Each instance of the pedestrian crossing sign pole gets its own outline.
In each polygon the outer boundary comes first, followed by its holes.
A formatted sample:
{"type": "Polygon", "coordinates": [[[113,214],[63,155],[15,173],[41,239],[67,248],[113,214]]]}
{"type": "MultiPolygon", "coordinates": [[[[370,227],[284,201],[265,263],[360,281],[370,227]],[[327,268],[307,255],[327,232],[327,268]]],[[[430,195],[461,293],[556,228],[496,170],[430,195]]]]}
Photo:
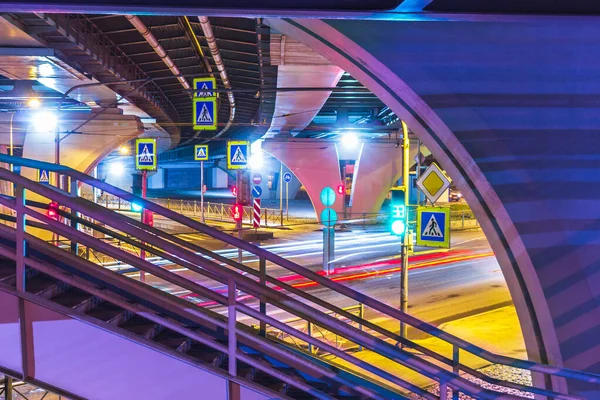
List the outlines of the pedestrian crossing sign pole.
{"type": "Polygon", "coordinates": [[[450,208],[446,207],[418,207],[417,212],[417,235],[416,246],[423,246],[450,249],[450,208]]]}
{"type": "Polygon", "coordinates": [[[217,113],[216,98],[193,98],[193,130],[217,130],[217,113]]]}
{"type": "Polygon", "coordinates": [[[141,171],[148,170],[154,171],[157,167],[156,140],[155,138],[144,138],[142,139],[136,139],[136,169],[141,171]]]}
{"type": "Polygon", "coordinates": [[[208,160],[209,153],[208,145],[195,145],[194,152],[194,158],[196,161],[200,161],[200,174],[201,178],[200,181],[201,203],[201,222],[203,223],[205,222],[204,207],[204,194],[205,190],[204,179],[204,161],[208,160]]]}
{"type": "Polygon", "coordinates": [[[228,169],[248,169],[248,162],[250,155],[250,141],[228,141],[227,146],[227,157],[228,169]]]}

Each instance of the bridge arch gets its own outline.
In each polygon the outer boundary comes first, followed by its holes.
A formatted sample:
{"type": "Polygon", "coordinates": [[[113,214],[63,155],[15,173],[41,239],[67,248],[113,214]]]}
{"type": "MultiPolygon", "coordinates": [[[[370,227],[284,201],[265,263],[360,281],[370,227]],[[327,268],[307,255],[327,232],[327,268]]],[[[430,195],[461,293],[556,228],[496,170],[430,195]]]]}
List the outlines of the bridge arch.
{"type": "MultiPolygon", "coordinates": [[[[349,73],[367,87],[408,124],[445,168],[471,205],[499,261],[517,309],[530,359],[552,364],[596,372],[600,372],[600,352],[593,338],[600,330],[598,276],[598,256],[596,240],[585,235],[596,233],[597,225],[565,223],[566,212],[547,214],[557,202],[566,207],[575,207],[579,204],[575,196],[558,201],[554,192],[527,189],[527,184],[537,189],[549,184],[575,185],[563,171],[554,178],[542,177],[535,159],[548,162],[563,157],[586,160],[599,147],[589,130],[600,127],[600,122],[588,114],[590,105],[583,92],[597,87],[585,89],[581,83],[589,72],[579,65],[588,50],[586,39],[594,29],[590,20],[530,24],[519,22],[509,26],[492,22],[475,23],[364,21],[331,21],[299,19],[270,19],[266,22],[274,28],[303,42],[349,73]],[[542,139],[539,128],[549,129],[556,141],[568,128],[560,116],[583,119],[571,130],[581,141],[575,146],[548,145],[543,142],[536,147],[535,141],[542,139]],[[560,65],[553,65],[548,58],[558,50],[565,58],[560,65]],[[562,28],[569,28],[570,35],[562,41],[556,41],[562,28]],[[571,72],[560,81],[555,74],[561,71],[571,72]],[[466,40],[471,46],[466,49],[459,46],[466,40]],[[515,189],[524,191],[518,196],[510,192],[515,189]],[[569,271],[565,266],[570,257],[569,271]],[[510,121],[503,120],[509,114],[510,121]]],[[[594,212],[584,213],[579,219],[594,221],[594,212]]],[[[572,392],[585,393],[586,387],[570,388],[572,392]]],[[[590,161],[591,166],[599,167],[598,161],[590,161]]],[[[595,198],[589,204],[600,205],[595,198]]],[[[555,388],[565,383],[553,382],[555,388]]]]}

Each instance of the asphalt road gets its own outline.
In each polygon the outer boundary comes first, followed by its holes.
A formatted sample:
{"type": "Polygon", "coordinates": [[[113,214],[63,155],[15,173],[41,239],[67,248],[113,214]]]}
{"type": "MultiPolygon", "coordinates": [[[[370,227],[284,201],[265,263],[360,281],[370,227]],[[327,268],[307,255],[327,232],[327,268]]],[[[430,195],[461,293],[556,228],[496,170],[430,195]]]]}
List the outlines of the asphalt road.
{"type": "MultiPolygon", "coordinates": [[[[435,325],[513,304],[498,263],[492,255],[480,258],[464,260],[454,256],[455,261],[409,270],[409,313],[435,325]]],[[[385,269],[388,263],[392,266],[397,266],[398,239],[384,232],[373,232],[358,231],[337,234],[335,268],[354,266],[353,272],[360,272],[385,269]],[[382,264],[375,267],[361,266],[375,262],[382,264]]],[[[305,232],[296,237],[290,235],[273,244],[268,244],[263,247],[297,263],[317,271],[322,270],[321,232],[305,232]]],[[[377,299],[393,307],[399,307],[400,280],[398,272],[350,280],[344,283],[369,296],[377,299]]],[[[481,231],[455,232],[452,237],[452,250],[468,250],[473,254],[487,253],[491,251],[487,242],[481,231]]],[[[348,307],[356,305],[355,301],[318,286],[303,288],[308,292],[339,307],[348,307]]],[[[165,262],[163,267],[216,290],[224,291],[225,287],[220,283],[211,281],[185,269],[165,262]]],[[[188,296],[188,291],[151,276],[146,280],[161,289],[179,296],[188,296]]],[[[366,308],[365,317],[383,325],[389,325],[391,321],[366,308]]],[[[267,265],[268,273],[276,277],[288,276],[294,274],[273,265],[267,265]]],[[[290,314],[281,310],[269,308],[269,314],[281,320],[292,318],[290,314]]],[[[253,255],[244,253],[244,264],[258,268],[257,260],[253,255]]],[[[223,249],[218,253],[231,258],[237,258],[237,250],[223,249]]],[[[201,244],[202,235],[183,235],[187,240],[201,244]]],[[[136,278],[140,274],[135,272],[128,275],[136,278]]],[[[417,254],[422,253],[424,249],[415,248],[417,254]]],[[[205,299],[194,298],[198,303],[205,299]]],[[[400,329],[390,326],[394,330],[400,329]]]]}

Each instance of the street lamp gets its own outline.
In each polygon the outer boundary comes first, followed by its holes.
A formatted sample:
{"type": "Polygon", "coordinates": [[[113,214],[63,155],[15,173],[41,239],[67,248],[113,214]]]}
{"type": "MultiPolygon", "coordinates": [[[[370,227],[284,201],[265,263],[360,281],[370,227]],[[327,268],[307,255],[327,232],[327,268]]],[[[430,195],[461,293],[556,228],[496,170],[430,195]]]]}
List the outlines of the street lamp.
{"type": "Polygon", "coordinates": [[[125,146],[121,146],[119,149],[119,153],[122,155],[128,155],[129,153],[129,148],[125,146]]]}

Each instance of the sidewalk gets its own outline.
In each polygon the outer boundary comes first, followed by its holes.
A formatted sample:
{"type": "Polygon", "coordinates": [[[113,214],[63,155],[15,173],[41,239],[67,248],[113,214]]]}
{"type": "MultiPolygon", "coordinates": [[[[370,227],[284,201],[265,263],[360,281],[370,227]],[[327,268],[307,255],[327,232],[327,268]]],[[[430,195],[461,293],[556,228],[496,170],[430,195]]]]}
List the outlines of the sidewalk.
{"type": "MultiPolygon", "coordinates": [[[[497,354],[523,359],[527,359],[524,341],[515,308],[510,306],[442,324],[438,327],[445,331],[497,354]]],[[[409,382],[424,388],[434,385],[434,381],[381,355],[369,350],[364,350],[353,353],[355,357],[374,365],[409,382]]],[[[452,359],[452,346],[436,338],[430,337],[425,339],[414,340],[414,342],[452,359]]],[[[469,353],[460,351],[460,362],[474,369],[480,369],[490,365],[491,363],[469,353]]],[[[351,371],[357,371],[357,367],[343,360],[330,356],[327,360],[335,365],[351,371]]],[[[403,392],[404,389],[391,384],[377,375],[359,369],[360,373],[403,392]]],[[[439,365],[441,364],[426,357],[422,357],[439,365]]]]}

